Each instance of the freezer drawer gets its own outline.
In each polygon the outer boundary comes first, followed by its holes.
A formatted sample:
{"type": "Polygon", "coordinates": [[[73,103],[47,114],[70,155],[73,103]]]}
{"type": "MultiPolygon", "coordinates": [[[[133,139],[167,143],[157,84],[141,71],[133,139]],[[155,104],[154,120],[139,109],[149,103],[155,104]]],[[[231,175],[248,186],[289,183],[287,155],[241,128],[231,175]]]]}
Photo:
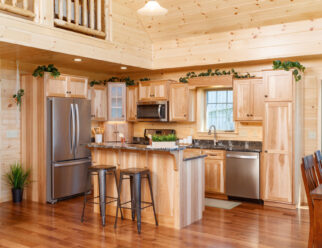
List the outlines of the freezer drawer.
{"type": "Polygon", "coordinates": [[[89,190],[90,186],[89,176],[88,172],[88,168],[91,164],[90,159],[82,159],[80,160],[75,160],[68,162],[60,162],[52,164],[52,199],[56,199],[70,196],[85,192],[85,190],[89,190]]]}
{"type": "Polygon", "coordinates": [[[260,172],[259,153],[247,152],[226,152],[226,194],[229,196],[241,197],[245,198],[260,199],[260,172]]]}

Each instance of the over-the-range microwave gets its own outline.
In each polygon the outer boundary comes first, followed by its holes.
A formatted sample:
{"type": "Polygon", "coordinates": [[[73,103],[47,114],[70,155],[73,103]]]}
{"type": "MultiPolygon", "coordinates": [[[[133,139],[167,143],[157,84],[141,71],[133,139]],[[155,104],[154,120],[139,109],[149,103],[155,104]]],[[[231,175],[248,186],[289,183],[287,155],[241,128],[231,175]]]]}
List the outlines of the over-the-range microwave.
{"type": "Polygon", "coordinates": [[[138,102],[137,105],[137,121],[150,121],[163,122],[167,122],[168,120],[168,102],[166,101],[155,101],[151,102],[138,102]]]}

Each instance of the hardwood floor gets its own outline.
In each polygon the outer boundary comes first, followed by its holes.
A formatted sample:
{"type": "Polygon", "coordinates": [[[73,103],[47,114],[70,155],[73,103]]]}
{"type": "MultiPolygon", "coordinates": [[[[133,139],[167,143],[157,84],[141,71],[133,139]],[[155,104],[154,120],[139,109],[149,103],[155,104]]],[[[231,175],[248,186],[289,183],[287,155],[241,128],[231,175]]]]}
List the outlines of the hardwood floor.
{"type": "Polygon", "coordinates": [[[114,218],[107,218],[107,224],[105,228],[101,227],[99,215],[93,214],[91,205],[87,209],[84,223],[80,222],[82,206],[82,198],[76,198],[53,205],[24,202],[20,205],[9,202],[0,204],[0,247],[8,247],[19,248],[34,247],[38,248],[47,247],[73,247],[77,248],[88,247],[177,247],[290,247],[307,247],[309,224],[309,217],[308,210],[286,210],[246,203],[231,210],[226,210],[207,207],[202,221],[197,222],[181,230],[176,230],[143,223],[141,236],[137,234],[135,222],[127,220],[119,221],[117,230],[113,229],[114,218]]]}

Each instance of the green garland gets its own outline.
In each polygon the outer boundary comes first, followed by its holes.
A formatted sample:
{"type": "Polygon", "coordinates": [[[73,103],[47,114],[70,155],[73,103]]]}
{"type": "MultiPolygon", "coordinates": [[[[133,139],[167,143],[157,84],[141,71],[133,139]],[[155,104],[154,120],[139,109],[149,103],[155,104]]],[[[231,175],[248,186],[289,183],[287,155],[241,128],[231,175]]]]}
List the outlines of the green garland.
{"type": "Polygon", "coordinates": [[[131,79],[129,78],[131,77],[125,77],[123,78],[115,77],[114,76],[106,80],[98,80],[100,81],[94,80],[90,82],[90,86],[93,87],[95,85],[104,85],[104,86],[109,82],[125,82],[126,84],[126,86],[130,86],[135,85],[135,81],[131,79]]]}
{"type": "Polygon", "coordinates": [[[273,60],[273,69],[276,70],[282,69],[286,71],[289,71],[290,69],[294,69],[292,73],[294,77],[296,82],[300,80],[301,80],[302,76],[300,74],[301,71],[303,74],[306,68],[297,61],[295,62],[289,61],[285,61],[283,62],[279,60],[275,60],[274,62],[273,60]]]}
{"type": "Polygon", "coordinates": [[[23,89],[19,89],[16,94],[13,95],[14,100],[15,99],[17,106],[19,106],[19,111],[21,110],[22,96],[24,95],[24,91],[23,89]]]}
{"type": "Polygon", "coordinates": [[[208,69],[206,72],[202,72],[198,74],[197,74],[194,72],[188,72],[185,77],[180,77],[179,81],[183,83],[188,83],[188,79],[190,78],[201,77],[215,76],[228,75],[233,75],[234,78],[251,78],[256,77],[247,73],[245,75],[241,75],[233,69],[227,71],[223,70],[216,69],[213,71],[212,69],[208,69]]]}
{"type": "Polygon", "coordinates": [[[38,66],[34,71],[32,75],[35,77],[43,77],[45,71],[46,72],[50,72],[51,76],[53,76],[55,78],[59,76],[60,76],[60,72],[58,70],[53,64],[49,64],[48,66],[42,65],[44,66],[38,66]]]}

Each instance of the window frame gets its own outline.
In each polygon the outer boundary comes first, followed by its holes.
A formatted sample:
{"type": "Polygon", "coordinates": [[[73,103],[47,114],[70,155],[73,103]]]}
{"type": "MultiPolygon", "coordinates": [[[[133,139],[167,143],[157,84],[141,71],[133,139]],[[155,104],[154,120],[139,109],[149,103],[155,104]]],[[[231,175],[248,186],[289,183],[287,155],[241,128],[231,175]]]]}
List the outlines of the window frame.
{"type": "MultiPolygon", "coordinates": [[[[204,105],[203,114],[204,118],[203,125],[202,129],[206,132],[208,130],[207,127],[207,118],[208,120],[207,111],[207,103],[208,105],[207,98],[207,93],[210,91],[228,91],[228,90],[233,92],[233,88],[229,87],[224,87],[226,88],[212,88],[204,89],[204,105]]],[[[233,118],[234,126],[234,130],[216,130],[217,133],[237,133],[237,124],[234,119],[234,116],[233,118]]],[[[234,96],[233,98],[232,105],[234,104],[234,96]]]]}

